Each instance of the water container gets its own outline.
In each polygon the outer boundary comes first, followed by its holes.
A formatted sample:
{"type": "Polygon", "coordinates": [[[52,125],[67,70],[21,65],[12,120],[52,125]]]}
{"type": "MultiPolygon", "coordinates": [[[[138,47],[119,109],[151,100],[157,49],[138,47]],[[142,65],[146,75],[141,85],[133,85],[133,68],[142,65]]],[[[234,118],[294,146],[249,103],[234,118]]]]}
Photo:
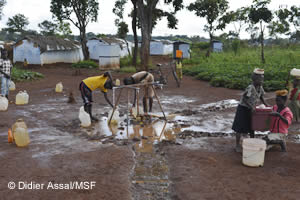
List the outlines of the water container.
{"type": "Polygon", "coordinates": [[[268,131],[270,128],[271,117],[270,114],[272,111],[272,107],[263,107],[265,108],[256,107],[255,112],[252,113],[252,116],[251,129],[255,131],[268,131]]]}
{"type": "Polygon", "coordinates": [[[91,124],[91,120],[90,115],[86,112],[85,111],[83,105],[81,108],[80,106],[79,115],[79,119],[81,123],[81,126],[84,127],[89,127],[91,124]]]}
{"type": "Polygon", "coordinates": [[[27,146],[30,142],[29,136],[26,124],[25,123],[23,120],[24,119],[18,119],[16,123],[12,126],[12,129],[13,137],[17,146],[19,147],[23,147],[27,146]]]}
{"type": "Polygon", "coordinates": [[[9,127],[8,132],[8,143],[12,143],[13,142],[13,138],[11,129],[9,127]]]}
{"type": "Polygon", "coordinates": [[[28,104],[29,100],[29,96],[26,91],[20,91],[16,96],[16,105],[21,105],[28,104]]]}
{"type": "MultiPolygon", "coordinates": [[[[114,112],[114,116],[113,114],[110,124],[117,125],[120,119],[120,117],[119,116],[120,114],[117,108],[114,112]]],[[[112,114],[112,112],[114,110],[111,110],[108,114],[108,123],[110,118],[112,114]]]]}
{"type": "Polygon", "coordinates": [[[56,84],[56,87],[55,91],[59,93],[61,93],[63,90],[63,86],[61,82],[60,82],[56,84]]]}
{"type": "Polygon", "coordinates": [[[242,161],[244,165],[252,167],[260,167],[264,165],[264,159],[266,147],[266,141],[261,139],[253,138],[247,138],[243,140],[243,145],[242,143],[243,149],[243,156],[242,161]]]}
{"type": "Polygon", "coordinates": [[[0,96],[0,111],[6,111],[8,107],[8,101],[6,97],[0,96]]]}
{"type": "Polygon", "coordinates": [[[300,76],[300,69],[293,68],[290,72],[291,75],[294,76],[300,76]]]}
{"type": "Polygon", "coordinates": [[[115,84],[116,86],[120,86],[120,80],[118,79],[116,79],[115,84]]]}
{"type": "MultiPolygon", "coordinates": [[[[133,107],[131,111],[133,111],[131,113],[135,119],[137,116],[137,106],[136,106],[134,107],[133,107]]],[[[141,106],[139,106],[139,115],[144,115],[143,108],[142,110],[141,106]]]]}
{"type": "Polygon", "coordinates": [[[11,79],[10,81],[9,90],[12,91],[14,91],[16,88],[15,84],[11,79]]]}

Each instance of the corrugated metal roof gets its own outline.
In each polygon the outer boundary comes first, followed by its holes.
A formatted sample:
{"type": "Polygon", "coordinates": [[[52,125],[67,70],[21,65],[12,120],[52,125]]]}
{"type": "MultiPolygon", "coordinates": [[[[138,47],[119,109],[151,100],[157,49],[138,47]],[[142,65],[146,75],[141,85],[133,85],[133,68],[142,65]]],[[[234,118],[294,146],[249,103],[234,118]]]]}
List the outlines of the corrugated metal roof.
{"type": "Polygon", "coordinates": [[[31,36],[27,36],[17,42],[16,42],[15,46],[17,46],[21,45],[23,40],[27,40],[35,44],[34,45],[34,46],[38,46],[40,49],[41,53],[44,52],[49,51],[68,50],[79,49],[80,47],[80,45],[74,41],[72,41],[68,39],[59,38],[54,36],[47,36],[33,35],[29,35],[31,36]]]}

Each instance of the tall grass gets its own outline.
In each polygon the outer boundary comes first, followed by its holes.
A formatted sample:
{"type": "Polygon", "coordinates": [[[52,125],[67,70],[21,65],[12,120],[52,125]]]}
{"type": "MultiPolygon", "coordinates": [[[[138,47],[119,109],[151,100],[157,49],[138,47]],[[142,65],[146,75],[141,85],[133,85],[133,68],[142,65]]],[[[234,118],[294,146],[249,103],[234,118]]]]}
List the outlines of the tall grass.
{"type": "Polygon", "coordinates": [[[266,64],[261,64],[260,48],[241,48],[236,56],[233,50],[220,53],[212,53],[210,57],[205,57],[206,50],[202,50],[196,49],[192,51],[192,58],[183,62],[184,66],[183,72],[188,75],[194,76],[198,79],[209,81],[214,86],[238,89],[244,89],[252,81],[250,79],[253,69],[257,67],[265,69],[265,78],[264,87],[267,91],[285,88],[285,82],[288,76],[289,71],[293,68],[300,68],[300,47],[286,48],[275,47],[271,48],[266,48],[265,53],[266,64]]]}

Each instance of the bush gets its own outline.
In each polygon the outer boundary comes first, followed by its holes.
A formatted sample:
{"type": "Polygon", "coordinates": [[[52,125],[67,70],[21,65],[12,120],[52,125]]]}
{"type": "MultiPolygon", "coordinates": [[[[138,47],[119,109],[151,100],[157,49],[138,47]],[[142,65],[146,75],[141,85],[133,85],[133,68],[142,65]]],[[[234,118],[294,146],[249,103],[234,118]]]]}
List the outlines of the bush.
{"type": "Polygon", "coordinates": [[[17,81],[32,80],[41,79],[39,78],[44,78],[44,75],[40,73],[36,72],[33,72],[28,70],[20,69],[16,67],[13,67],[12,70],[12,80],[17,81]]]}
{"type": "Polygon", "coordinates": [[[86,61],[82,61],[75,63],[73,63],[72,66],[74,68],[86,68],[90,69],[94,68],[98,68],[98,64],[95,62],[91,60],[84,60],[86,61]]]}
{"type": "MultiPolygon", "coordinates": [[[[124,67],[132,66],[132,56],[128,56],[130,55],[120,58],[120,66],[121,68],[124,67]]],[[[137,64],[140,65],[141,61],[139,57],[137,59],[137,64]]]]}
{"type": "Polygon", "coordinates": [[[136,72],[136,68],[132,66],[128,66],[130,67],[124,67],[120,68],[120,70],[119,71],[123,73],[135,73],[136,72]]]}

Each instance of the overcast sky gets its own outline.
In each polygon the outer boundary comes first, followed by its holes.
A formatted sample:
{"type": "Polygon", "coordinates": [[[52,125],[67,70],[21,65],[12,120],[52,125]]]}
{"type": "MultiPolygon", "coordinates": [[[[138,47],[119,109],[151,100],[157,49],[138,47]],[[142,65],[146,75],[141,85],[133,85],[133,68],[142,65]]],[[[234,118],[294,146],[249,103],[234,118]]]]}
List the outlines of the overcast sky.
{"type": "MultiPolygon", "coordinates": [[[[39,31],[38,24],[44,20],[52,20],[52,14],[50,11],[50,4],[51,0],[6,0],[7,2],[3,10],[2,20],[0,22],[0,28],[6,27],[7,19],[19,13],[23,14],[28,18],[30,23],[28,28],[39,31]]],[[[175,30],[167,28],[167,23],[165,19],[159,22],[153,31],[154,36],[160,35],[164,36],[172,34],[173,35],[190,35],[188,36],[198,35],[208,37],[208,34],[203,31],[203,28],[206,23],[205,19],[202,19],[185,9],[177,13],[178,23],[178,29],[175,30]]],[[[117,30],[114,24],[114,21],[116,17],[112,12],[115,0],[98,0],[99,4],[99,9],[98,22],[89,24],[87,28],[87,32],[110,34],[115,34],[117,30]]],[[[269,9],[278,9],[279,5],[283,4],[288,6],[295,5],[300,6],[300,0],[272,0],[269,9]]],[[[247,6],[251,4],[252,0],[228,0],[229,2],[230,10],[235,10],[243,6],[247,6]]],[[[127,16],[131,9],[131,2],[130,0],[125,9],[125,21],[129,24],[130,34],[132,33],[130,24],[130,18],[127,16]]],[[[196,0],[183,0],[185,7],[196,0]]],[[[72,26],[73,34],[80,34],[76,27],[72,26]]],[[[248,38],[249,36],[246,32],[242,32],[241,37],[244,38],[248,38]]],[[[227,31],[233,27],[229,27],[224,31],[227,31]]],[[[163,5],[159,4],[160,8],[163,5]]]]}

